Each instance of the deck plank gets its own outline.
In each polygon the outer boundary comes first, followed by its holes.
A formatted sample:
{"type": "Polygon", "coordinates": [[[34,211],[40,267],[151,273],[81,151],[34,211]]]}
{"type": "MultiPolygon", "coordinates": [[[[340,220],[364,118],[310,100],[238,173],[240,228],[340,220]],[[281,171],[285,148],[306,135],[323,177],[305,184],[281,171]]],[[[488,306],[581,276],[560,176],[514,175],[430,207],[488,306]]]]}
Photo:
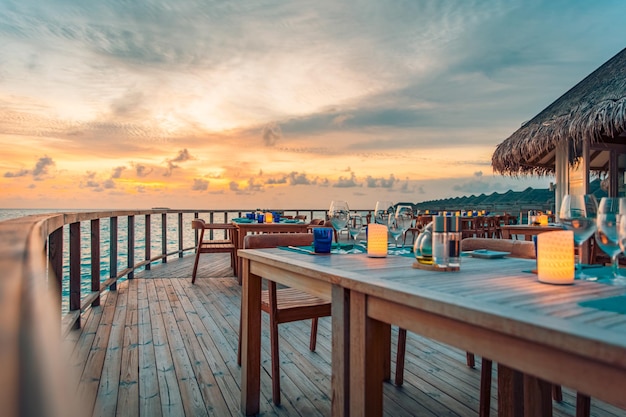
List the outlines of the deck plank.
{"type": "MultiPolygon", "coordinates": [[[[83,313],[83,328],[70,332],[64,346],[73,352],[71,365],[81,376],[78,392],[92,406],[92,416],[134,415],[155,416],[240,415],[240,367],[236,364],[241,288],[234,277],[227,254],[208,254],[201,257],[196,284],[192,285],[190,279],[193,257],[174,259],[137,274],[133,280],[121,282],[117,291],[105,294],[100,306],[83,313]]],[[[391,383],[384,383],[384,416],[444,416],[461,417],[477,415],[480,372],[480,359],[475,370],[465,366],[465,351],[408,333],[404,386],[397,387],[391,383]]],[[[269,326],[267,315],[262,314],[262,360],[260,416],[330,416],[331,318],[320,319],[316,352],[309,352],[310,321],[280,324],[282,406],[276,407],[271,400],[269,326]]],[[[562,403],[554,403],[554,417],[575,416],[575,393],[564,387],[562,403]]],[[[626,417],[626,411],[592,399],[592,416],[626,417]]],[[[495,383],[497,374],[494,370],[491,416],[497,417],[495,383]]],[[[397,331],[392,329],[392,356],[395,360],[397,331]]]]}

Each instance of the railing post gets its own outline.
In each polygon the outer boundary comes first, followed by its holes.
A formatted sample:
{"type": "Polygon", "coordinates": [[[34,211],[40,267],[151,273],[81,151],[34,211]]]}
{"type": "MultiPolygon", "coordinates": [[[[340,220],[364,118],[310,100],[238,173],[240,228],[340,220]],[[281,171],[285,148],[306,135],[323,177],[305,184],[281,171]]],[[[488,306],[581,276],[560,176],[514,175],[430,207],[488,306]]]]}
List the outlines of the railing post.
{"type": "MultiPolygon", "coordinates": [[[[110,243],[109,241],[110,248],[110,278],[113,278],[117,276],[118,239],[118,217],[110,217],[110,243]]],[[[117,282],[115,282],[109,286],[110,291],[116,291],[117,286],[117,282]]]]}
{"type": "Polygon", "coordinates": [[[50,264],[51,271],[54,273],[59,295],[62,296],[63,268],[63,234],[64,228],[61,226],[49,235],[48,255],[50,264]]]}
{"type": "MultiPolygon", "coordinates": [[[[128,268],[133,268],[134,264],[134,257],[135,235],[135,228],[134,215],[129,215],[127,218],[128,222],[127,231],[127,260],[128,260],[127,264],[128,268]]],[[[128,274],[128,279],[134,279],[134,270],[131,270],[128,274]]]]}
{"type": "Polygon", "coordinates": [[[183,257],[183,213],[181,212],[179,213],[178,214],[178,234],[179,252],[178,257],[181,258],[183,257]]]}
{"type": "MultiPolygon", "coordinates": [[[[209,214],[209,223],[212,224],[214,223],[214,213],[212,210],[209,214]]],[[[209,232],[209,240],[213,240],[213,234],[214,236],[213,229],[210,229],[209,232]]]]}
{"type": "MultiPolygon", "coordinates": [[[[100,293],[100,219],[92,219],[91,222],[91,291],[100,293]]],[[[100,295],[93,301],[92,306],[100,306],[100,295]]]]}
{"type": "MultiPolygon", "coordinates": [[[[145,260],[148,261],[151,259],[151,215],[146,213],[145,218],[145,260]]],[[[145,270],[151,270],[151,264],[149,261],[145,266],[145,270]]]]}
{"type": "MultiPolygon", "coordinates": [[[[69,279],[70,277],[69,286],[70,293],[69,296],[69,310],[71,311],[80,310],[81,297],[80,293],[81,287],[81,251],[80,222],[70,223],[69,232],[69,279]]],[[[80,318],[78,318],[74,325],[75,330],[76,329],[80,328],[80,318]]]]}
{"type": "Polygon", "coordinates": [[[166,257],[167,251],[167,213],[163,212],[161,217],[162,219],[162,253],[163,257],[162,259],[162,263],[167,263],[167,255],[166,257]]]}

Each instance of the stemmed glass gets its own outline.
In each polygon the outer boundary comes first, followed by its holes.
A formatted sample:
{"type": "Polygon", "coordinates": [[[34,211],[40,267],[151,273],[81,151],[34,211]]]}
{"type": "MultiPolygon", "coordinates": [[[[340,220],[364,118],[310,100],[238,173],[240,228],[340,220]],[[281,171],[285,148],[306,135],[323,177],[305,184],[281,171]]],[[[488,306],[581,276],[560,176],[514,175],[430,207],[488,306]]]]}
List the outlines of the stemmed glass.
{"type": "Polygon", "coordinates": [[[618,198],[603,197],[599,204],[596,225],[596,230],[595,235],[597,244],[605,253],[611,257],[612,269],[614,279],[619,277],[618,268],[618,256],[622,250],[619,243],[619,234],[618,223],[620,223],[620,207],[624,205],[624,198],[618,198]]]}
{"type": "MultiPolygon", "coordinates": [[[[361,216],[357,214],[353,214],[355,215],[350,215],[348,223],[348,232],[354,241],[356,246],[357,237],[361,232],[363,225],[363,221],[361,216]]],[[[356,248],[354,251],[357,252],[356,248]]]]}
{"type": "Polygon", "coordinates": [[[562,202],[559,217],[565,229],[574,231],[574,241],[578,248],[578,254],[576,262],[577,278],[591,280],[596,280],[597,277],[584,274],[581,261],[583,247],[583,243],[593,235],[596,229],[597,205],[595,197],[590,194],[584,195],[565,195],[562,202]]]}
{"type": "Polygon", "coordinates": [[[377,202],[375,208],[374,217],[375,223],[384,225],[388,224],[389,213],[393,213],[393,201],[388,201],[382,200],[377,202]]]}
{"type": "MultiPolygon", "coordinates": [[[[620,208],[619,212],[617,226],[618,224],[618,243],[622,252],[626,253],[626,198],[622,198],[620,202],[620,208]]],[[[626,285],[626,276],[618,275],[614,277],[613,283],[619,284],[626,285]]]]}
{"type": "Polygon", "coordinates": [[[388,230],[395,242],[396,248],[399,248],[398,242],[398,238],[410,227],[413,220],[413,211],[411,206],[405,206],[399,205],[394,213],[390,214],[388,220],[388,230]]]}
{"type": "Polygon", "coordinates": [[[347,202],[339,200],[333,200],[331,203],[328,214],[332,226],[336,232],[336,239],[338,244],[339,235],[339,231],[347,225],[349,217],[349,208],[347,202]]]}

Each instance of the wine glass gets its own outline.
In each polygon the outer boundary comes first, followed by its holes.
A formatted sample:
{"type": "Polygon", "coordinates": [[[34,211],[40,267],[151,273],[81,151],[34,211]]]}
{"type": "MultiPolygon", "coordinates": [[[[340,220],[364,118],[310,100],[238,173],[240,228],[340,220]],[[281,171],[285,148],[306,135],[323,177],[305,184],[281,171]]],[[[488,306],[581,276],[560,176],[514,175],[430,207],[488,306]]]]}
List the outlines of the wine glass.
{"type": "Polygon", "coordinates": [[[578,255],[576,261],[577,276],[579,279],[596,280],[597,277],[584,274],[581,261],[583,248],[582,247],[584,242],[593,235],[596,229],[597,205],[595,197],[591,194],[581,195],[568,195],[564,196],[561,206],[559,217],[561,222],[566,230],[572,230],[574,234],[574,241],[578,248],[578,255]]]}
{"type": "Polygon", "coordinates": [[[347,225],[349,217],[349,208],[347,202],[340,200],[333,200],[331,203],[328,214],[332,226],[335,230],[337,232],[336,237],[338,244],[339,231],[347,225]]]}
{"type": "MultiPolygon", "coordinates": [[[[404,235],[408,229],[412,226],[414,219],[414,214],[413,207],[409,205],[398,205],[394,214],[398,226],[402,231],[401,235],[404,235]]],[[[397,238],[396,240],[396,247],[397,245],[397,238]]],[[[403,245],[404,248],[404,242],[403,245]]]]}
{"type": "MultiPolygon", "coordinates": [[[[349,235],[351,236],[354,241],[356,246],[357,237],[361,232],[363,225],[363,221],[361,216],[357,214],[353,214],[355,215],[350,215],[347,226],[349,235]]],[[[355,248],[355,252],[357,251],[355,248]]]]}
{"type": "Polygon", "coordinates": [[[623,205],[623,198],[617,198],[603,197],[600,202],[598,208],[598,212],[596,222],[596,230],[595,235],[597,244],[605,253],[611,257],[613,278],[619,278],[618,267],[618,256],[621,251],[619,240],[619,233],[618,224],[620,221],[620,206],[623,205]]]}
{"type": "Polygon", "coordinates": [[[388,201],[382,200],[377,202],[375,207],[374,220],[375,218],[375,223],[384,225],[388,225],[388,218],[390,213],[393,213],[393,201],[388,201]]]}
{"type": "MultiPolygon", "coordinates": [[[[622,198],[622,201],[620,201],[620,213],[618,216],[618,243],[622,252],[626,253],[626,199],[622,198]]],[[[626,285],[626,276],[618,275],[614,276],[613,283],[619,284],[626,285]]]]}

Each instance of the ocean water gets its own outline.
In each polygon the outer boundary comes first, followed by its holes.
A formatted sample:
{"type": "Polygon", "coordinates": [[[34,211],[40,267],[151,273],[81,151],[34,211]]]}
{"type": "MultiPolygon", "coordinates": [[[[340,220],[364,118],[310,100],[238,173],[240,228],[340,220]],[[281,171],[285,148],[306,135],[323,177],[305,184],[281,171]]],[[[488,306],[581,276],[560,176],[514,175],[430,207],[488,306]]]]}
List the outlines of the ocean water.
{"type": "MultiPolygon", "coordinates": [[[[111,276],[112,266],[117,267],[117,273],[128,267],[128,217],[118,217],[117,262],[111,263],[110,255],[111,251],[110,226],[110,219],[106,218],[100,220],[100,282],[104,281],[111,276]]],[[[90,221],[81,222],[81,297],[85,296],[91,292],[91,226],[90,221]]],[[[63,256],[62,304],[62,313],[67,313],[69,306],[69,227],[65,226],[64,231],[63,256]]],[[[135,236],[134,249],[134,264],[138,263],[145,259],[146,252],[145,247],[146,238],[145,233],[145,215],[135,216],[134,232],[135,236]]],[[[151,233],[150,258],[163,253],[162,242],[162,228],[160,215],[151,215],[151,233]]],[[[178,214],[167,215],[166,252],[169,253],[178,250],[178,214]]],[[[18,209],[18,210],[0,209],[0,221],[36,214],[63,212],[74,212],[79,210],[18,209]]],[[[184,213],[183,218],[183,248],[193,248],[195,244],[195,235],[190,225],[193,218],[193,213],[184,213]]],[[[224,213],[215,213],[213,221],[217,223],[224,221],[224,213]]],[[[161,263],[160,259],[152,264],[157,264],[161,263]]],[[[216,235],[216,239],[224,237],[216,235]]],[[[193,251],[191,250],[184,255],[187,255],[193,251]]],[[[135,271],[140,272],[143,268],[135,271]]]]}
{"type": "MultiPolygon", "coordinates": [[[[81,222],[81,298],[91,293],[91,264],[90,221],[81,222]]],[[[110,218],[100,219],[100,281],[103,282],[111,276],[112,267],[110,256],[111,249],[110,228],[110,218]]],[[[128,267],[128,217],[118,217],[117,261],[113,264],[117,269],[117,273],[128,267]]],[[[64,229],[62,294],[62,313],[65,314],[69,308],[69,228],[67,225],[64,229]]],[[[134,232],[135,236],[134,249],[134,264],[141,262],[145,257],[145,216],[139,215],[135,217],[134,232]]],[[[32,215],[48,213],[90,211],[95,210],[57,209],[0,209],[0,221],[32,215]]],[[[150,258],[163,253],[161,215],[151,215],[150,258]]],[[[173,214],[167,215],[166,252],[170,253],[178,250],[178,214],[173,214]]],[[[195,243],[195,235],[191,226],[191,222],[194,217],[194,213],[183,213],[183,248],[191,248],[184,256],[191,254],[195,243]]],[[[224,212],[214,212],[213,223],[222,223],[225,219],[224,212]]],[[[315,211],[312,215],[316,218],[321,218],[325,215],[325,211],[315,211]]],[[[228,218],[238,217],[239,212],[228,212],[228,218]]],[[[209,213],[201,213],[200,217],[209,222],[209,213]]],[[[216,232],[214,239],[221,239],[225,237],[216,232]]],[[[161,260],[153,262],[153,265],[160,264],[161,260]]],[[[134,272],[141,272],[143,267],[134,272]]],[[[286,214],[296,214],[287,211],[286,214]]]]}

